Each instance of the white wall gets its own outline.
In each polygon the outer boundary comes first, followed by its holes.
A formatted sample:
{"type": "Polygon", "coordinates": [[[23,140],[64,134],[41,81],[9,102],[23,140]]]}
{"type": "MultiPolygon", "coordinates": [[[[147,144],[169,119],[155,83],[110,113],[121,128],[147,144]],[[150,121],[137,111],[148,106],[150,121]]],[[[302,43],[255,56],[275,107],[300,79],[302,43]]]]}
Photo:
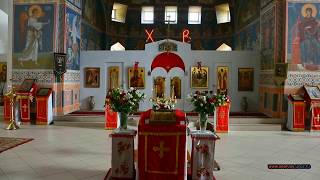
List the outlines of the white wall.
{"type": "MultiPolygon", "coordinates": [[[[1,1],[0,8],[0,57],[5,55],[7,53],[8,47],[7,49],[8,43],[8,16],[6,12],[7,8],[4,6],[1,5],[6,3],[2,2],[1,1]],[[3,7],[3,11],[2,9],[3,7]]],[[[4,59],[5,58],[0,58],[0,59],[4,59]]]]}
{"type": "MultiPolygon", "coordinates": [[[[191,66],[197,66],[197,62],[201,61],[203,66],[209,66],[209,90],[215,90],[213,85],[216,85],[216,66],[225,65],[229,66],[229,94],[232,100],[231,111],[240,111],[240,101],[243,96],[248,97],[249,107],[249,111],[258,111],[259,103],[258,84],[259,80],[260,58],[260,54],[257,52],[233,51],[229,52],[207,51],[192,51],[189,44],[174,41],[178,46],[178,51],[176,52],[184,61],[186,69],[186,73],[178,69],[172,69],[168,74],[161,68],[153,70],[151,76],[147,76],[147,72],[151,69],[152,60],[160,53],[158,50],[158,45],[164,41],[160,41],[153,43],[147,44],[144,51],[121,51],[117,52],[113,51],[81,51],[81,78],[80,100],[82,109],[87,109],[88,105],[87,100],[89,96],[95,96],[96,105],[95,109],[99,111],[103,109],[107,86],[107,68],[110,63],[123,63],[124,76],[122,84],[127,88],[128,76],[127,71],[128,67],[133,67],[135,61],[139,61],[139,67],[145,67],[146,75],[146,88],[142,90],[147,96],[147,100],[140,104],[140,110],[144,110],[148,109],[152,106],[148,100],[152,95],[153,81],[153,77],[157,75],[161,75],[166,77],[166,87],[170,86],[169,82],[171,77],[176,76],[182,77],[183,84],[182,91],[182,96],[187,97],[187,95],[196,90],[190,88],[190,72],[191,66]],[[250,92],[238,92],[238,67],[251,67],[255,69],[254,76],[254,91],[250,92]],[[84,88],[84,67],[100,67],[100,88],[84,88]]],[[[185,97],[184,99],[179,102],[179,107],[187,111],[191,110],[193,108],[185,97]]]]}

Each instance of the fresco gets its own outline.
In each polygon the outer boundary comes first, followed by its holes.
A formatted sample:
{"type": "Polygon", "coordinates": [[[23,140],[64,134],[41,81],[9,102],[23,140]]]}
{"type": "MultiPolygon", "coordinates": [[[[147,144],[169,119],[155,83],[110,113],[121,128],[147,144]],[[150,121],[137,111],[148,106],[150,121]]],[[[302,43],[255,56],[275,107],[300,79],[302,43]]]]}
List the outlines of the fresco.
{"type": "Polygon", "coordinates": [[[260,7],[263,8],[267,6],[272,2],[274,1],[272,0],[260,0],[260,7]]]}
{"type": "MultiPolygon", "coordinates": [[[[84,50],[104,50],[105,48],[105,44],[106,38],[105,34],[99,31],[95,28],[85,22],[82,21],[81,28],[81,49],[84,50]]],[[[109,48],[110,50],[110,47],[109,48]]]]}
{"type": "Polygon", "coordinates": [[[68,7],[66,9],[66,48],[67,58],[66,65],[67,69],[75,70],[79,70],[80,68],[80,43],[81,35],[80,31],[81,23],[81,18],[80,14],[68,7]]]}
{"type": "Polygon", "coordinates": [[[305,3],[293,2],[288,4],[288,21],[287,34],[288,42],[287,47],[288,51],[287,58],[289,63],[296,64],[300,64],[297,69],[304,70],[320,70],[320,12],[320,3],[305,3]]]}
{"type": "Polygon", "coordinates": [[[104,4],[99,0],[83,0],[83,4],[82,15],[83,19],[100,30],[105,30],[106,22],[106,20],[104,14],[105,14],[104,9],[104,4]]]}
{"type": "Polygon", "coordinates": [[[274,67],[274,60],[275,62],[274,56],[275,48],[274,50],[275,44],[275,8],[273,7],[266,11],[261,17],[261,70],[273,69],[274,67]]]}
{"type": "Polygon", "coordinates": [[[51,69],[53,66],[52,60],[53,56],[52,51],[53,53],[54,41],[53,43],[54,35],[54,4],[25,4],[21,5],[14,5],[14,45],[13,64],[13,68],[18,69],[51,69]]]}
{"type": "Polygon", "coordinates": [[[236,16],[234,17],[237,17],[235,22],[237,30],[238,29],[240,29],[247,25],[251,22],[258,18],[259,18],[260,12],[260,0],[250,0],[250,3],[248,3],[248,0],[237,0],[236,3],[235,8],[236,16]]]}
{"type": "Polygon", "coordinates": [[[243,30],[236,34],[235,37],[234,41],[235,45],[234,45],[236,50],[259,50],[260,44],[260,21],[257,21],[248,26],[243,30]]]}
{"type": "Polygon", "coordinates": [[[58,9],[59,13],[57,19],[57,29],[55,41],[55,52],[65,52],[65,19],[65,6],[63,4],[59,4],[61,5],[58,5],[58,9]]]}
{"type": "Polygon", "coordinates": [[[66,0],[77,7],[81,9],[82,6],[81,1],[83,0],[66,0]]]}

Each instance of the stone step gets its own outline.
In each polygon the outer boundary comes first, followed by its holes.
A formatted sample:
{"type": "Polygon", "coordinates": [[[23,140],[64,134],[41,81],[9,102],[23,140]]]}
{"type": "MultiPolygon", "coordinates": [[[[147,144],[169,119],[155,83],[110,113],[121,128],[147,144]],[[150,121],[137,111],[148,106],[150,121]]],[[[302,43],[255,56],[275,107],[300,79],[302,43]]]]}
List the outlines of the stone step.
{"type": "MultiPolygon", "coordinates": [[[[241,123],[243,124],[231,124],[229,125],[230,131],[281,131],[282,128],[282,124],[245,124],[241,123]]],[[[77,120],[71,119],[73,120],[68,119],[70,120],[58,120],[54,122],[54,125],[61,126],[79,127],[94,128],[104,128],[104,121],[100,120],[88,120],[87,118],[87,121],[83,120],[77,120]]],[[[138,123],[138,118],[133,118],[135,119],[129,119],[128,122],[128,126],[136,127],[138,123]]],[[[194,124],[192,121],[190,124],[194,124]]]]}
{"type": "Polygon", "coordinates": [[[234,118],[236,117],[230,117],[229,119],[229,123],[232,124],[285,124],[286,122],[286,120],[285,119],[275,118],[267,118],[251,117],[250,118],[244,117],[240,117],[234,118]]]}
{"type": "Polygon", "coordinates": [[[282,129],[282,125],[280,124],[230,124],[229,127],[230,131],[281,131],[282,129]]]}

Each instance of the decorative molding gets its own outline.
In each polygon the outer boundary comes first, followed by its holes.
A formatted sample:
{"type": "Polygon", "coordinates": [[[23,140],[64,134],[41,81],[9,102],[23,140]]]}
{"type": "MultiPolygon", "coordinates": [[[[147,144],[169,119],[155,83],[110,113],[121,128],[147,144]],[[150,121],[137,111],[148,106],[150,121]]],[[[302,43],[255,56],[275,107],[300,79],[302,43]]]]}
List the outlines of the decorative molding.
{"type": "Polygon", "coordinates": [[[67,70],[67,71],[64,75],[64,82],[66,82],[71,83],[69,82],[76,83],[80,83],[80,71],[72,70],[67,70]]]}
{"type": "Polygon", "coordinates": [[[54,83],[55,80],[53,71],[51,70],[24,70],[26,69],[20,70],[14,69],[12,72],[13,85],[14,84],[20,84],[22,83],[24,79],[37,79],[37,84],[50,84],[54,83]]]}
{"type": "Polygon", "coordinates": [[[288,74],[287,79],[285,83],[285,88],[295,88],[300,87],[304,85],[319,85],[320,83],[320,75],[319,71],[289,71],[288,74]]]}

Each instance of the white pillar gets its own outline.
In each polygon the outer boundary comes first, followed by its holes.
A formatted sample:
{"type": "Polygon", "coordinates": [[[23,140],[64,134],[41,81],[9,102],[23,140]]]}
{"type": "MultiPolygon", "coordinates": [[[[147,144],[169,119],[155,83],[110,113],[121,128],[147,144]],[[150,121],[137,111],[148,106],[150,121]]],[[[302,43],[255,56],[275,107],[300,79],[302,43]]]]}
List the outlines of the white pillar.
{"type": "Polygon", "coordinates": [[[11,0],[4,0],[8,2],[8,42],[7,59],[7,87],[12,86],[12,82],[9,80],[12,79],[12,63],[13,45],[13,30],[14,32],[13,25],[14,21],[13,6],[13,1],[11,0]]]}

